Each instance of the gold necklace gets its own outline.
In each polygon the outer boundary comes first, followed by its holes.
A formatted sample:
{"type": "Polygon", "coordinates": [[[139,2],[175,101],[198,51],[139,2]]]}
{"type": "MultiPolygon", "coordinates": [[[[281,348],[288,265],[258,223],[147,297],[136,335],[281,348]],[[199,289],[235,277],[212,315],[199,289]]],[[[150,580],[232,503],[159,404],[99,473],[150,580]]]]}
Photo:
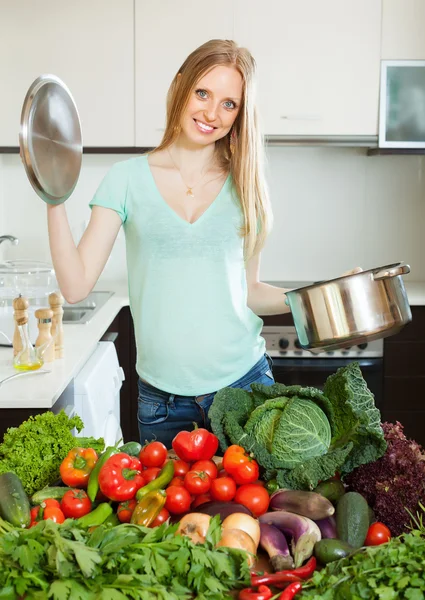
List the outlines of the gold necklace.
{"type": "Polygon", "coordinates": [[[174,166],[179,173],[180,176],[182,181],[186,187],[187,188],[186,195],[195,198],[195,195],[193,191],[193,188],[197,186],[201,182],[204,177],[206,173],[202,174],[201,178],[193,185],[191,186],[187,185],[183,177],[180,169],[175,162],[173,158],[169,149],[167,149],[171,160],[174,166]]]}

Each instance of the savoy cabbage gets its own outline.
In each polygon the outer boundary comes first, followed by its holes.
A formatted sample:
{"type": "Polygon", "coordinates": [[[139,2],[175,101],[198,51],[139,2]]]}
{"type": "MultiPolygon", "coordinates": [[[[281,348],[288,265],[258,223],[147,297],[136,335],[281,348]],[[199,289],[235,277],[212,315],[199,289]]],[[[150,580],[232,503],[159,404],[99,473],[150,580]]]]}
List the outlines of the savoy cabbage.
{"type": "Polygon", "coordinates": [[[323,392],[316,388],[275,384],[269,387],[253,383],[251,392],[235,388],[224,388],[217,393],[209,412],[212,428],[220,441],[220,447],[224,452],[230,444],[238,444],[253,454],[262,468],[264,479],[276,478],[281,487],[304,489],[313,489],[319,481],[333,476],[336,470],[346,474],[358,466],[375,460],[382,456],[387,448],[380,422],[380,414],[374,403],[374,398],[362,376],[358,363],[354,362],[340,369],[326,380],[323,392]]]}

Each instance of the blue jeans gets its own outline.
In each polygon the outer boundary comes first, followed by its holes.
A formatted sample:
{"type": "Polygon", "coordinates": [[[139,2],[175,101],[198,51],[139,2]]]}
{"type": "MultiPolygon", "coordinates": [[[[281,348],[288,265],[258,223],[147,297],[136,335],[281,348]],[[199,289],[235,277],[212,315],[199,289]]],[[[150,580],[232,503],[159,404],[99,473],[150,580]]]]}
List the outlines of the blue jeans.
{"type": "MultiPolygon", "coordinates": [[[[216,392],[198,396],[180,396],[162,391],[139,379],[138,384],[138,425],[141,445],[147,441],[158,440],[165,444],[166,448],[171,449],[171,442],[178,432],[183,430],[192,431],[194,422],[200,427],[210,429],[210,423],[208,413],[216,392]]],[[[272,385],[274,380],[271,368],[273,361],[265,354],[243,377],[233,383],[229,387],[239,388],[250,390],[253,383],[258,383],[266,385],[272,385]]]]}

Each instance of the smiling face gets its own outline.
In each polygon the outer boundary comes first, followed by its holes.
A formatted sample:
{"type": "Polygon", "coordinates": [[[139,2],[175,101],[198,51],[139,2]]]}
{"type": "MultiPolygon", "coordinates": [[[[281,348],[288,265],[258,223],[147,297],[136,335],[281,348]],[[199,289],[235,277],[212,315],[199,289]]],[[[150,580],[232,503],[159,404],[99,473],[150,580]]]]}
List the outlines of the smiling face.
{"type": "Polygon", "coordinates": [[[239,112],[243,90],[243,82],[241,74],[233,66],[216,66],[199,80],[190,94],[189,101],[181,119],[181,132],[190,142],[200,145],[206,145],[214,142],[228,134],[239,112]]]}

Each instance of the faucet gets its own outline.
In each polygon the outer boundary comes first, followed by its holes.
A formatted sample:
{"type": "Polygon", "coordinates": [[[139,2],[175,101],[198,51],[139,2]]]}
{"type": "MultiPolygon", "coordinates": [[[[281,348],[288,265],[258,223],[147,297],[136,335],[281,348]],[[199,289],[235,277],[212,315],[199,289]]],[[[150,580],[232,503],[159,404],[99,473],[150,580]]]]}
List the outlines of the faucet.
{"type": "Polygon", "coordinates": [[[19,239],[11,235],[2,235],[4,236],[0,236],[0,244],[4,242],[5,241],[9,241],[11,244],[16,245],[19,243],[19,239]]]}

